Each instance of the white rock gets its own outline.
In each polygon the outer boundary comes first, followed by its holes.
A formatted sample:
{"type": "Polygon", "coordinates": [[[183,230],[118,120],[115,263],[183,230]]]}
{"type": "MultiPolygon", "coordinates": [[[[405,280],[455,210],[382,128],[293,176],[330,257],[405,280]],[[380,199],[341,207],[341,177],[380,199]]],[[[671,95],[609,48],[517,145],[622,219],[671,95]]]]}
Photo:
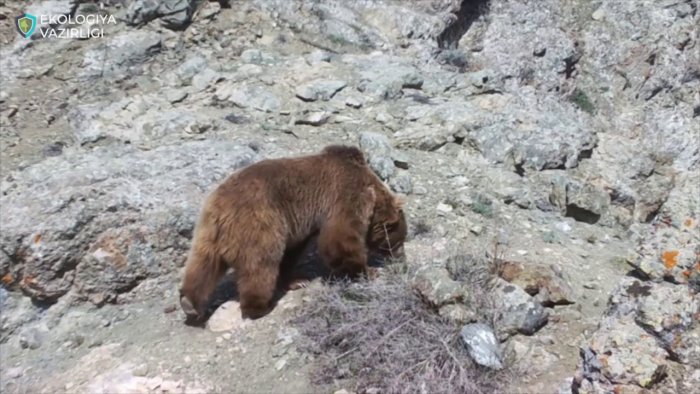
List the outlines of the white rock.
{"type": "Polygon", "coordinates": [[[221,305],[208,320],[207,326],[211,332],[224,332],[234,330],[245,326],[249,324],[249,321],[244,320],[242,317],[239,303],[234,301],[230,301],[221,305]]]}

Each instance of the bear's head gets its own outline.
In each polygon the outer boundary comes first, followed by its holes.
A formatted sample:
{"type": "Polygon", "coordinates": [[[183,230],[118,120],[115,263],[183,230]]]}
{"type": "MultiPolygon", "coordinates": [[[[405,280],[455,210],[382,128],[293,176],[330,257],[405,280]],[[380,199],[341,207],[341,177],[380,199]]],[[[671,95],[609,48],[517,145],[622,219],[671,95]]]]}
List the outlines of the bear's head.
{"type": "Polygon", "coordinates": [[[388,194],[380,194],[376,199],[374,209],[370,223],[367,241],[369,250],[384,257],[401,257],[403,254],[403,247],[407,234],[407,225],[405,215],[403,209],[403,201],[395,196],[388,194]]]}

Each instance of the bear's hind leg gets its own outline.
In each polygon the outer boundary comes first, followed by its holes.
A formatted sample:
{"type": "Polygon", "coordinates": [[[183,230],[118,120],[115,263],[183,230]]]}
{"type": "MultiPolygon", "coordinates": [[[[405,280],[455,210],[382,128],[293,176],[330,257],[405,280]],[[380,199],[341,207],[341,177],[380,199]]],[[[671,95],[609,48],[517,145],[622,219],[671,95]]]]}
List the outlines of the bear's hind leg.
{"type": "Polygon", "coordinates": [[[267,247],[261,245],[248,252],[248,256],[240,256],[236,269],[239,298],[243,318],[257,319],[267,314],[272,309],[272,303],[276,290],[280,269],[280,265],[284,252],[283,245],[267,247]]]}

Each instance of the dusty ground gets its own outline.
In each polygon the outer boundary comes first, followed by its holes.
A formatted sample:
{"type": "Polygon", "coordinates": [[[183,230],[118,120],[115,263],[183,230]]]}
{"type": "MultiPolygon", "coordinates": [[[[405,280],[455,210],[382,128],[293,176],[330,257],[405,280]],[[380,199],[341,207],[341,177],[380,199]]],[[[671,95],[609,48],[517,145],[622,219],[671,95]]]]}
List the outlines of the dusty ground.
{"type": "MultiPolygon", "coordinates": [[[[166,86],[169,75],[194,52],[204,52],[211,66],[224,73],[242,67],[241,50],[255,48],[283,60],[250,78],[269,86],[290,91],[302,80],[330,73],[352,81],[356,63],[340,63],[306,72],[303,59],[318,50],[305,36],[277,23],[269,14],[249,4],[220,10],[210,22],[198,20],[185,32],[172,32],[153,23],[146,28],[162,33],[163,48],[144,63],[141,72],[87,82],[79,77],[86,51],[99,43],[94,41],[36,42],[29,44],[17,38],[10,21],[20,10],[20,5],[1,1],[2,24],[0,28],[3,82],[0,104],[0,175],[4,184],[11,184],[25,169],[63,155],[74,157],[91,154],[96,148],[129,147],[145,152],[164,146],[195,140],[232,142],[255,147],[261,157],[280,157],[312,152],[329,143],[358,143],[358,131],[377,130],[389,135],[404,128],[403,111],[422,99],[410,98],[410,94],[427,94],[433,102],[452,102],[468,95],[462,73],[453,73],[461,85],[442,90],[438,88],[404,89],[402,98],[367,102],[361,109],[346,104],[343,97],[332,104],[308,104],[313,111],[319,107],[332,113],[331,121],[319,127],[294,123],[310,111],[298,99],[285,100],[277,111],[265,113],[215,101],[216,83],[201,91],[166,86]],[[133,141],[107,133],[106,137],[80,144],[69,112],[81,104],[107,104],[124,100],[152,102],[179,88],[188,95],[171,106],[177,111],[195,112],[215,125],[201,133],[182,133],[133,141]],[[224,120],[231,115],[244,117],[244,121],[224,120]]],[[[95,307],[72,291],[53,304],[31,301],[13,282],[0,289],[0,299],[12,309],[3,310],[3,340],[0,344],[2,393],[182,392],[329,393],[345,388],[342,382],[330,387],[313,387],[307,378],[314,359],[298,349],[298,331],[289,322],[303,302],[313,303],[308,288],[288,293],[270,315],[253,322],[241,322],[233,302],[218,313],[225,327],[215,333],[211,327],[187,327],[177,304],[176,290],[179,272],[140,280],[134,289],[120,294],[115,303],[95,307]]],[[[494,197],[494,213],[487,215],[454,204],[455,197],[476,192],[498,194],[497,185],[514,172],[490,163],[471,147],[458,141],[424,149],[414,144],[400,147],[401,154],[409,158],[412,189],[406,196],[406,209],[411,230],[406,246],[407,264],[420,265],[443,261],[456,250],[468,250],[476,254],[491,252],[496,241],[505,244],[499,252],[504,260],[551,265],[563,273],[574,292],[574,304],[550,307],[549,323],[532,336],[517,336],[532,352],[511,365],[520,372],[510,387],[514,393],[554,393],[575,371],[580,362],[579,347],[598,326],[612,290],[631,270],[626,260],[637,246],[623,226],[583,223],[554,210],[523,209],[494,197]]],[[[468,96],[487,110],[502,104],[500,93],[468,96]]],[[[107,34],[113,36],[133,29],[122,24],[109,27],[107,34]]],[[[185,250],[177,250],[175,266],[182,266],[185,250]]],[[[132,119],[118,119],[108,127],[129,123],[132,119]]],[[[355,54],[364,56],[371,51],[354,48],[355,54]]],[[[562,169],[542,170],[546,177],[562,169]]],[[[433,125],[425,128],[442,129],[450,125],[433,125]]],[[[365,93],[355,90],[347,96],[361,96],[365,93]]],[[[547,182],[527,184],[533,189],[547,182]]],[[[549,191],[535,190],[538,195],[549,191]]]]}

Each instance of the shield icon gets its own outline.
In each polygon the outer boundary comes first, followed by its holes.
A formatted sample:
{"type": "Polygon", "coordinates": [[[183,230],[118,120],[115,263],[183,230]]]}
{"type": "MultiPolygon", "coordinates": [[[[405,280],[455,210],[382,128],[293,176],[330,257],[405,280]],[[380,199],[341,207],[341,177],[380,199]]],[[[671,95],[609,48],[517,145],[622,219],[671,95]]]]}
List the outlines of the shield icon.
{"type": "Polygon", "coordinates": [[[25,14],[19,16],[15,18],[15,23],[16,27],[19,32],[23,37],[28,38],[33,34],[36,28],[37,24],[37,17],[33,15],[25,13],[25,14]]]}

